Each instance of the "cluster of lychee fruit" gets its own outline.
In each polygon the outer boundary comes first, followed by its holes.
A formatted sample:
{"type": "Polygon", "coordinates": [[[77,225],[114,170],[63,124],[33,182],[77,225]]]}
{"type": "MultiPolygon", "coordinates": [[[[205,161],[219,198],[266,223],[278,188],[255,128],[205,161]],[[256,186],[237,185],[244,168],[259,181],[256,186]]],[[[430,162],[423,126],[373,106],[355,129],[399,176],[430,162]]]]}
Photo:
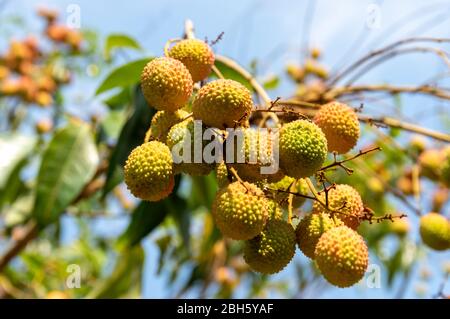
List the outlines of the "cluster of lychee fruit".
{"type": "MultiPolygon", "coordinates": [[[[12,40],[7,51],[0,58],[0,95],[16,97],[27,103],[34,103],[41,106],[47,106],[52,104],[54,94],[60,85],[68,83],[70,79],[69,71],[59,66],[55,66],[52,62],[51,54],[43,50],[42,46],[37,37],[31,35],[23,40],[12,40]]],[[[76,52],[80,49],[82,38],[80,32],[57,22],[58,12],[46,9],[40,9],[38,14],[46,20],[45,34],[54,43],[66,45],[72,54],[76,52]]]]}
{"type": "Polygon", "coordinates": [[[349,152],[356,145],[360,135],[359,121],[354,109],[336,101],[322,105],[313,119],[299,119],[284,123],[275,123],[268,134],[252,125],[251,116],[258,111],[252,100],[252,93],[242,83],[222,78],[205,83],[214,67],[215,56],[208,43],[195,39],[179,39],[165,50],[165,56],[153,59],[143,69],[141,79],[142,92],[149,105],[158,110],[152,120],[143,144],[135,148],[128,157],[124,167],[124,177],[128,188],[134,196],[149,201],[158,201],[168,196],[173,191],[175,174],[206,175],[214,170],[219,188],[212,207],[212,213],[216,224],[224,237],[244,241],[244,260],[255,271],[266,274],[278,273],[292,260],[297,246],[308,257],[315,261],[324,278],[337,287],[348,287],[361,280],[368,266],[368,249],[364,240],[356,231],[364,216],[365,208],[358,192],[350,185],[338,184],[318,192],[309,178],[320,171],[329,153],[342,154],[349,152]],[[206,148],[202,139],[203,131],[195,130],[195,120],[201,120],[204,128],[212,128],[222,147],[230,137],[232,130],[241,129],[245,141],[234,149],[244,156],[245,161],[241,163],[223,156],[219,162],[211,163],[200,158],[186,162],[175,161],[174,148],[181,143],[206,148]],[[291,211],[299,208],[307,198],[313,200],[312,211],[306,214],[296,225],[291,211]],[[279,159],[279,169],[275,172],[264,174],[262,169],[279,159]],[[254,149],[259,149],[256,156],[252,156],[254,149]],[[278,158],[274,146],[278,144],[278,158]]]}

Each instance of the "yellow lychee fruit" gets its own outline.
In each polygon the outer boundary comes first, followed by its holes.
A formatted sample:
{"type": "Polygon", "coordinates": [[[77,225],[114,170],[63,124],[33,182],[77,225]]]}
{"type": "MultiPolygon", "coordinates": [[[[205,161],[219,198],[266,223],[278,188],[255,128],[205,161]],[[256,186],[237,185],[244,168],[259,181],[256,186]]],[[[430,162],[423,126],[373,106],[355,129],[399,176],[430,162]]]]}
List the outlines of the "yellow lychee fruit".
{"type": "Polygon", "coordinates": [[[265,274],[273,274],[282,270],[292,259],[295,253],[295,233],[293,227],[288,223],[282,220],[269,220],[263,231],[256,237],[245,242],[244,249],[244,260],[253,270],[265,274]]]}
{"type": "Polygon", "coordinates": [[[435,250],[440,251],[450,249],[450,223],[448,219],[442,215],[432,212],[431,212],[421,217],[420,222],[420,234],[423,241],[427,246],[435,250]]]}
{"type": "Polygon", "coordinates": [[[152,118],[150,127],[146,133],[144,142],[150,141],[150,139],[154,140],[158,140],[164,143],[166,142],[167,135],[171,127],[178,123],[179,123],[188,117],[189,113],[181,109],[174,112],[164,111],[158,111],[152,118]]]}
{"type": "Polygon", "coordinates": [[[323,105],[316,114],[313,121],[321,128],[325,135],[328,143],[328,151],[343,154],[348,152],[356,145],[360,135],[360,125],[356,114],[354,110],[345,104],[334,101],[323,105]]]}
{"type": "Polygon", "coordinates": [[[443,153],[438,149],[427,149],[420,154],[418,161],[419,162],[421,175],[422,175],[434,181],[438,181],[440,177],[440,170],[444,160],[443,153]]]}
{"type": "Polygon", "coordinates": [[[215,59],[214,54],[209,45],[203,41],[196,39],[186,39],[176,43],[169,51],[169,57],[179,60],[185,65],[191,74],[193,81],[196,82],[203,80],[210,74],[215,59]]]}
{"type": "MultiPolygon", "coordinates": [[[[304,195],[308,195],[309,189],[305,180],[303,179],[296,180],[289,176],[284,176],[280,181],[273,183],[267,184],[267,189],[271,192],[273,196],[275,201],[285,208],[289,207],[288,206],[288,202],[289,192],[296,193],[304,195]]],[[[294,209],[298,208],[305,202],[305,198],[300,196],[293,195],[293,202],[292,204],[294,209]]]]}
{"type": "Polygon", "coordinates": [[[322,213],[310,213],[302,219],[299,223],[296,228],[296,240],[299,248],[308,258],[315,259],[315,249],[320,237],[327,231],[335,227],[341,226],[344,224],[338,219],[333,220],[328,214],[322,213]]]}
{"type": "Polygon", "coordinates": [[[342,288],[351,286],[358,282],[363,278],[368,266],[368,249],[364,240],[357,232],[346,226],[339,226],[326,231],[320,238],[316,246],[314,255],[318,267],[322,274],[329,283],[342,288]]]}
{"type": "Polygon", "coordinates": [[[173,112],[182,107],[187,103],[192,93],[193,87],[193,83],[192,78],[187,68],[178,60],[166,57],[152,59],[144,68],[141,75],[141,85],[143,94],[149,105],[159,110],[171,111],[173,112]]]}
{"type": "Polygon", "coordinates": [[[208,83],[199,90],[193,102],[192,110],[194,118],[198,120],[202,120],[205,125],[221,129],[238,127],[247,120],[250,115],[253,105],[251,94],[247,88],[238,82],[231,80],[220,79],[208,83]]]}
{"type": "Polygon", "coordinates": [[[144,200],[151,201],[157,201],[166,197],[171,193],[174,186],[174,181],[172,165],[173,165],[172,156],[168,147],[163,143],[156,141],[152,141],[143,144],[135,148],[130,154],[124,166],[124,176],[125,182],[128,188],[133,195],[144,200]]]}
{"type": "MultiPolygon", "coordinates": [[[[316,200],[313,205],[313,211],[317,213],[334,213],[336,217],[343,221],[345,225],[355,230],[360,225],[360,219],[363,215],[364,206],[361,198],[358,192],[351,186],[344,184],[339,184],[332,188],[328,192],[328,209],[318,202],[316,200]]],[[[326,200],[325,192],[320,193],[320,198],[324,204],[326,200]]]]}
{"type": "Polygon", "coordinates": [[[272,200],[268,199],[268,203],[267,205],[268,209],[268,213],[269,219],[274,219],[279,220],[283,219],[283,211],[281,206],[276,202],[272,200]]]}
{"type": "Polygon", "coordinates": [[[284,125],[280,130],[279,149],[280,166],[288,176],[296,178],[301,178],[310,176],[320,169],[327,155],[327,141],[323,132],[317,125],[306,120],[297,120],[284,125]]]}
{"type": "Polygon", "coordinates": [[[203,140],[203,129],[200,122],[196,122],[192,118],[174,125],[169,131],[166,142],[169,148],[172,152],[174,163],[174,174],[183,173],[196,176],[209,174],[215,168],[215,163],[207,163],[203,155],[203,147],[207,144],[207,140],[203,140]]]}
{"type": "Polygon", "coordinates": [[[397,219],[387,225],[389,225],[389,231],[396,235],[400,237],[404,237],[408,233],[410,229],[410,225],[407,219],[403,218],[399,219],[397,219]]]}
{"type": "Polygon", "coordinates": [[[268,213],[267,200],[264,196],[264,194],[256,185],[246,182],[242,183],[238,181],[230,184],[218,191],[212,207],[213,216],[217,226],[224,236],[237,240],[245,240],[250,239],[258,235],[263,229],[268,218],[268,213]]]}

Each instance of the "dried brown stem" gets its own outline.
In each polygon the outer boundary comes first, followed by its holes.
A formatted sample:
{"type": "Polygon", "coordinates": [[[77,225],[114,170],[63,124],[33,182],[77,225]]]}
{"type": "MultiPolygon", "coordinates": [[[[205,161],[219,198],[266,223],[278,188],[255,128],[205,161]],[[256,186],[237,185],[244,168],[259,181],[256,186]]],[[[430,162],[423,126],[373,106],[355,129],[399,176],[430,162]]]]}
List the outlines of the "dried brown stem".
{"type": "Polygon", "coordinates": [[[380,151],[382,149],[379,147],[375,147],[365,150],[361,150],[355,155],[349,158],[339,161],[336,160],[336,155],[334,162],[319,169],[319,171],[324,171],[333,167],[334,167],[338,166],[342,168],[349,174],[353,173],[353,170],[344,166],[343,164],[347,162],[351,161],[359,157],[372,152],[376,151],[380,151]]]}

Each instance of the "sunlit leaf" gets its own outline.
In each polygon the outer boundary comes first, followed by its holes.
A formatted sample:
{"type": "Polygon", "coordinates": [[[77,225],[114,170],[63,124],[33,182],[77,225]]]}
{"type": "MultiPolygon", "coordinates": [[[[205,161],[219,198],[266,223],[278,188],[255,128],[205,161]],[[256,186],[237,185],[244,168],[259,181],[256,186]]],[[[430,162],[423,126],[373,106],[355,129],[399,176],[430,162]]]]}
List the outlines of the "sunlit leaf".
{"type": "Polygon", "coordinates": [[[95,172],[99,159],[98,153],[89,129],[88,125],[73,122],[56,132],[43,156],[37,179],[36,194],[33,215],[42,227],[57,220],[60,215],[76,197],[91,178],[95,172]]]}
{"type": "Polygon", "coordinates": [[[110,60],[111,59],[111,55],[114,50],[118,48],[128,48],[133,49],[140,50],[141,48],[139,44],[136,40],[129,36],[122,34],[112,34],[107,37],[104,50],[104,55],[106,60],[110,60]]]}
{"type": "Polygon", "coordinates": [[[131,62],[130,62],[115,69],[105,78],[96,91],[96,95],[98,95],[114,88],[132,86],[139,82],[141,73],[144,67],[152,58],[145,58],[131,62]]]}

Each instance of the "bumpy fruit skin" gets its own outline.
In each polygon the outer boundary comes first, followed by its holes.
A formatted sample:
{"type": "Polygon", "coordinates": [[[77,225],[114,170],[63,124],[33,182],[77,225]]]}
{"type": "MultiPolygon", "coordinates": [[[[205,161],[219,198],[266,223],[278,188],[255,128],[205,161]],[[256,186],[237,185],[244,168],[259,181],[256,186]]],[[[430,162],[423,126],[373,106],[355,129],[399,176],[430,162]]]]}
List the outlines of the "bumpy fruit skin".
{"type": "Polygon", "coordinates": [[[144,200],[151,201],[157,201],[168,196],[171,192],[174,186],[174,181],[172,167],[172,157],[169,148],[164,144],[157,141],[153,141],[143,144],[135,148],[130,154],[125,164],[124,171],[124,177],[126,185],[133,195],[144,200]]]}
{"type": "Polygon", "coordinates": [[[320,213],[322,214],[311,213],[303,218],[299,223],[296,228],[296,240],[299,248],[308,258],[315,259],[315,249],[320,237],[327,231],[335,227],[341,226],[343,225],[342,221],[336,219],[336,223],[328,214],[320,213]]]}
{"type": "Polygon", "coordinates": [[[193,83],[192,78],[188,70],[180,61],[171,58],[163,57],[152,59],[145,67],[141,75],[141,85],[143,94],[149,105],[159,110],[171,111],[173,112],[182,107],[187,103],[192,93],[193,87],[193,83]]]}
{"type": "Polygon", "coordinates": [[[167,135],[171,127],[179,123],[187,117],[189,113],[183,110],[178,110],[174,112],[163,111],[159,111],[153,116],[150,127],[146,133],[144,142],[148,142],[151,139],[158,140],[164,143],[166,142],[167,135]]]}
{"type": "Polygon", "coordinates": [[[344,225],[331,229],[324,233],[320,238],[316,246],[315,253],[315,259],[318,267],[322,274],[329,283],[341,288],[350,287],[362,279],[368,267],[368,249],[366,244],[361,236],[353,230],[344,225]]]}
{"type": "Polygon", "coordinates": [[[245,182],[244,185],[239,182],[233,182],[218,192],[214,201],[212,209],[213,215],[217,226],[224,236],[237,240],[248,240],[258,235],[263,229],[268,218],[268,213],[267,200],[264,196],[264,194],[256,185],[245,182]]]}
{"type": "Polygon", "coordinates": [[[273,219],[280,220],[283,218],[283,212],[282,208],[278,203],[274,201],[269,199],[268,202],[268,211],[269,219],[273,219]]]}
{"type": "MultiPolygon", "coordinates": [[[[273,183],[268,184],[267,188],[274,191],[272,191],[274,198],[274,200],[282,206],[282,207],[287,208],[288,206],[288,199],[289,195],[288,193],[278,192],[278,190],[286,192],[287,191],[293,192],[305,195],[309,194],[309,189],[304,179],[300,179],[295,183],[295,187],[292,186],[295,181],[295,179],[289,176],[284,176],[280,181],[273,183]]],[[[294,209],[298,208],[305,202],[305,198],[298,196],[293,195],[293,207],[294,209]]]]}
{"type": "Polygon", "coordinates": [[[215,169],[216,177],[217,182],[220,189],[221,188],[227,186],[229,183],[230,182],[228,178],[228,171],[225,163],[223,162],[217,164],[215,169]]]}
{"type": "MultiPolygon", "coordinates": [[[[335,188],[330,189],[328,193],[328,206],[331,211],[336,211],[341,213],[336,213],[336,217],[343,221],[345,225],[355,230],[360,225],[360,219],[363,215],[364,206],[361,198],[358,192],[351,186],[344,184],[338,184],[335,188]]],[[[313,211],[316,213],[326,213],[328,212],[326,208],[318,202],[314,202],[313,207],[313,211]]],[[[325,193],[320,194],[320,195],[323,202],[325,202],[325,193]]]]}
{"type": "Polygon", "coordinates": [[[202,120],[204,124],[221,129],[224,129],[228,127],[232,128],[238,126],[240,122],[244,123],[250,115],[253,105],[251,94],[247,88],[238,82],[231,80],[220,79],[211,82],[202,87],[198,92],[193,102],[193,115],[195,119],[202,120]]]}
{"type": "Polygon", "coordinates": [[[441,251],[445,250],[450,249],[450,222],[443,216],[439,214],[431,212],[421,217],[420,222],[420,234],[423,241],[426,245],[435,250],[441,251]]]}
{"type": "Polygon", "coordinates": [[[315,116],[314,121],[322,130],[326,136],[328,149],[329,152],[336,152],[340,154],[347,153],[356,145],[360,135],[360,125],[356,114],[354,110],[345,104],[337,102],[331,102],[322,106],[315,116]]]}
{"type": "Polygon", "coordinates": [[[192,119],[187,120],[173,126],[169,131],[166,142],[173,155],[174,161],[174,174],[183,173],[196,176],[207,175],[214,169],[214,163],[209,164],[204,161],[203,154],[203,148],[207,141],[202,140],[203,130],[200,126],[195,130],[195,125],[192,119]],[[195,162],[195,150],[196,140],[201,148],[198,152],[201,157],[199,164],[195,162]],[[184,150],[188,150],[188,144],[191,152],[190,157],[186,157],[186,161],[184,161],[184,150]],[[179,146],[182,147],[179,152],[175,149],[179,146]],[[180,162],[179,164],[175,158],[180,157],[180,162]]]}
{"type": "Polygon", "coordinates": [[[274,164],[277,159],[274,156],[273,139],[278,137],[275,134],[267,132],[267,130],[261,130],[253,128],[246,128],[241,130],[236,130],[235,134],[240,136],[241,144],[235,138],[234,142],[235,150],[234,157],[235,155],[234,162],[230,165],[235,168],[238,174],[244,181],[255,182],[261,181],[267,178],[278,180],[284,175],[279,168],[275,171],[276,167],[274,164]],[[270,169],[269,174],[265,174],[269,168],[270,169]]]}
{"type": "Polygon", "coordinates": [[[256,237],[245,242],[244,249],[244,260],[253,270],[265,274],[273,274],[282,270],[291,260],[295,253],[295,233],[293,227],[287,222],[280,220],[269,220],[263,231],[256,237]]]}
{"type": "Polygon", "coordinates": [[[297,120],[284,125],[280,131],[279,150],[280,165],[287,175],[296,178],[301,178],[313,175],[322,165],[327,155],[327,141],[324,134],[317,125],[306,120],[297,120]]]}
{"type": "Polygon", "coordinates": [[[214,54],[208,44],[203,41],[196,39],[185,39],[175,44],[169,51],[169,56],[182,62],[187,68],[191,74],[193,81],[196,82],[203,80],[210,74],[215,59],[214,54]]]}

